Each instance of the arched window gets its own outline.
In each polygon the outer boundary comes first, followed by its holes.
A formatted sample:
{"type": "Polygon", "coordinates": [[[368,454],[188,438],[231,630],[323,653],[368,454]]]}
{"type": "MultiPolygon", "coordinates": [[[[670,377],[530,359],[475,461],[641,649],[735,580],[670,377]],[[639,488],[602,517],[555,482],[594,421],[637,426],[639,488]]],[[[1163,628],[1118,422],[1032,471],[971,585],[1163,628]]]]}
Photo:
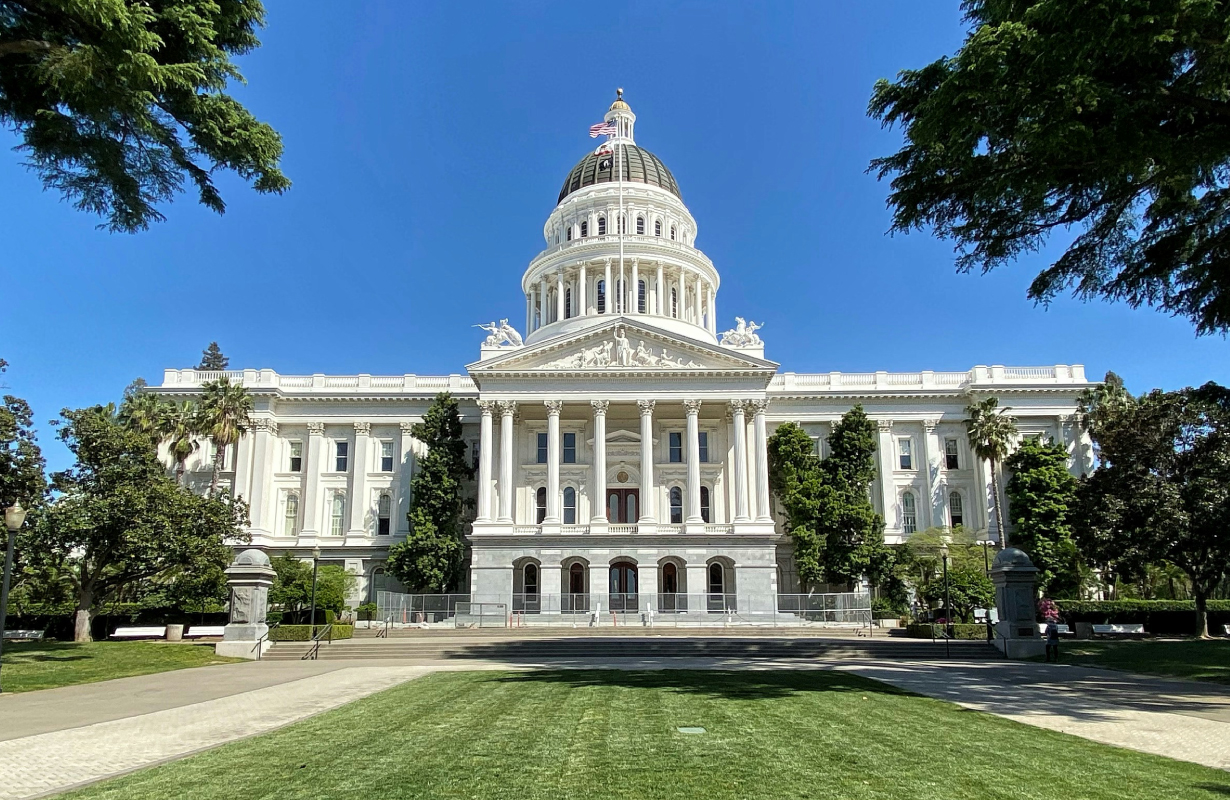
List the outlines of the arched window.
{"type": "Polygon", "coordinates": [[[600,314],[606,313],[606,301],[605,280],[598,280],[596,284],[597,304],[597,312],[600,314]]]}
{"type": "Polygon", "coordinates": [[[643,280],[638,280],[638,313],[646,313],[646,282],[643,280]]]}
{"type": "Polygon", "coordinates": [[[379,496],[377,514],[377,534],[386,536],[390,534],[391,515],[391,496],[386,493],[379,496]]]}
{"type": "Polygon", "coordinates": [[[547,499],[545,487],[539,487],[536,492],[536,524],[542,524],[546,516],[547,499]]]}
{"type": "Polygon", "coordinates": [[[950,523],[951,527],[955,527],[963,525],[963,504],[961,495],[955,491],[949,495],[949,509],[950,523]]]}
{"type": "Polygon", "coordinates": [[[289,537],[295,535],[297,524],[299,504],[299,498],[298,494],[292,493],[287,495],[286,499],[285,510],[284,535],[289,537]]]}
{"type": "Polygon", "coordinates": [[[670,229],[670,240],[676,240],[676,228],[673,224],[670,229]]]}
{"type": "Polygon", "coordinates": [[[678,290],[676,287],[672,287],[670,293],[670,316],[673,318],[678,318],[678,290]]]}
{"type": "Polygon", "coordinates": [[[669,493],[670,515],[670,522],[673,524],[679,524],[683,522],[683,497],[681,488],[677,486],[671,488],[669,493]]]}
{"type": "Polygon", "coordinates": [[[576,515],[577,511],[576,502],[576,490],[572,487],[565,487],[563,491],[563,523],[569,525],[576,524],[576,515]]]}
{"type": "Polygon", "coordinates": [[[668,562],[662,566],[662,584],[661,591],[666,594],[676,594],[678,591],[678,568],[674,563],[668,562]]]}
{"type": "Polygon", "coordinates": [[[583,238],[588,236],[588,220],[583,220],[580,224],[580,236],[583,238]]]}
{"type": "Polygon", "coordinates": [[[342,493],[338,492],[333,494],[332,501],[331,526],[330,531],[332,536],[341,536],[344,532],[345,497],[342,493]]]}
{"type": "Polygon", "coordinates": [[[917,513],[915,497],[912,492],[905,492],[902,496],[902,509],[903,531],[906,535],[914,533],[917,528],[917,513]]]}
{"type": "Polygon", "coordinates": [[[709,565],[708,572],[708,590],[710,594],[724,594],[724,570],[720,563],[715,562],[709,565]]]}
{"type": "Polygon", "coordinates": [[[539,592],[539,570],[537,565],[532,563],[527,563],[523,569],[523,593],[528,596],[537,596],[539,592]]]}
{"type": "Polygon", "coordinates": [[[662,232],[662,225],[661,220],[655,220],[654,225],[654,235],[660,237],[662,232]]]}
{"type": "Polygon", "coordinates": [[[636,233],[639,235],[645,235],[645,221],[642,216],[638,216],[636,220],[636,233]]]}
{"type": "Polygon", "coordinates": [[[571,287],[565,288],[565,319],[573,317],[572,306],[572,291],[571,287]]]}
{"type": "Polygon", "coordinates": [[[566,240],[571,241],[573,237],[573,229],[570,224],[566,229],[566,240]]]}
{"type": "Polygon", "coordinates": [[[606,219],[603,215],[597,219],[597,231],[599,236],[605,236],[607,232],[607,228],[606,219]]]}
{"type": "Polygon", "coordinates": [[[701,512],[702,519],[706,523],[710,523],[710,491],[708,487],[702,486],[700,490],[701,512]]]}

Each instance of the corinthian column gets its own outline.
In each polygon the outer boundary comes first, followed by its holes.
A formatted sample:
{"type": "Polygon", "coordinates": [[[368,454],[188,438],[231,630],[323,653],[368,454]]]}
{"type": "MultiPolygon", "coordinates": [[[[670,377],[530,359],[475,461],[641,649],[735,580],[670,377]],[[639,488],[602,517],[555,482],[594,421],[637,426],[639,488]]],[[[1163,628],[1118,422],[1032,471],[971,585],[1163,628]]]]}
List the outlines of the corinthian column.
{"type": "Polygon", "coordinates": [[[698,414],[701,404],[701,400],[685,400],[687,449],[686,461],[687,471],[688,510],[686,523],[702,523],[701,507],[698,414]]]}
{"type": "Polygon", "coordinates": [[[502,416],[501,423],[501,455],[499,483],[498,489],[500,510],[499,515],[499,522],[513,523],[513,503],[513,422],[517,405],[515,401],[500,401],[499,408],[502,416]]]}
{"type": "Polygon", "coordinates": [[[348,532],[352,535],[368,534],[366,517],[369,510],[369,502],[367,486],[368,458],[368,448],[371,430],[371,422],[357,422],[353,424],[355,435],[354,460],[351,466],[351,490],[350,519],[348,532]]]}
{"type": "Polygon", "coordinates": [[[578,284],[579,290],[579,297],[578,310],[576,316],[586,316],[588,310],[587,306],[588,300],[587,263],[581,262],[579,270],[578,284]]]}
{"type": "Polygon", "coordinates": [[[750,400],[754,415],[754,429],[756,453],[757,517],[757,522],[772,522],[770,511],[768,469],[767,442],[765,413],[769,400],[750,400]]]}
{"type": "Polygon", "coordinates": [[[733,419],[734,441],[735,522],[749,522],[748,507],[748,496],[746,446],[745,402],[741,400],[733,400],[730,404],[733,419]]]}
{"type": "Polygon", "coordinates": [[[655,488],[653,470],[653,457],[652,416],[655,405],[655,400],[639,400],[641,448],[641,475],[640,498],[641,512],[639,522],[650,523],[656,521],[655,510],[655,488]]]}
{"type": "Polygon", "coordinates": [[[543,522],[558,524],[560,520],[560,489],[559,485],[561,448],[560,435],[560,415],[562,408],[562,401],[549,400],[544,402],[548,415],[548,449],[547,460],[548,470],[546,515],[543,522]]]}
{"type": "Polygon", "coordinates": [[[303,517],[303,524],[300,532],[301,536],[318,536],[318,521],[320,513],[319,502],[319,481],[324,444],[324,422],[310,420],[307,424],[308,434],[304,500],[302,509],[303,517]]]}
{"type": "Polygon", "coordinates": [[[602,523],[606,521],[605,511],[606,463],[606,449],[605,445],[606,431],[605,420],[609,402],[604,400],[595,400],[591,402],[594,418],[594,435],[590,506],[591,506],[591,523],[602,523]]]}
{"type": "Polygon", "coordinates": [[[615,312],[612,303],[612,299],[615,294],[612,289],[612,280],[611,259],[605,259],[605,279],[603,292],[604,314],[611,314],[615,312]]]}
{"type": "Polygon", "coordinates": [[[476,520],[486,522],[491,521],[491,498],[492,462],[493,454],[492,450],[493,416],[496,402],[488,400],[479,400],[478,405],[481,413],[480,432],[479,479],[478,513],[476,520]]]}

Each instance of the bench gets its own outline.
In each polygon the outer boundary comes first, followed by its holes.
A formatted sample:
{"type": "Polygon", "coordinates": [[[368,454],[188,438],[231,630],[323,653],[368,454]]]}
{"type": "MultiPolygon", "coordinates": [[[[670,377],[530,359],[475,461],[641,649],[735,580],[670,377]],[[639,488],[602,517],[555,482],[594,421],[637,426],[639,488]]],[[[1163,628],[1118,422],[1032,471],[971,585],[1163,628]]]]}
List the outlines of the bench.
{"type": "MultiPolygon", "coordinates": [[[[1070,635],[1072,632],[1069,625],[1065,624],[1058,624],[1057,626],[1059,635],[1070,635]]],[[[1046,623],[1038,623],[1038,631],[1040,636],[1045,636],[1046,632],[1046,623]]]]}
{"type": "Polygon", "coordinates": [[[192,626],[182,636],[186,638],[224,637],[224,626],[192,626]]]}
{"type": "Polygon", "coordinates": [[[1224,624],[1223,627],[1224,633],[1229,636],[1230,636],[1230,624],[1224,624]]]}
{"type": "Polygon", "coordinates": [[[24,641],[40,641],[44,639],[45,630],[33,630],[20,629],[16,630],[5,630],[3,633],[3,639],[7,640],[24,641]]]}
{"type": "Polygon", "coordinates": [[[112,639],[161,639],[166,637],[166,626],[151,626],[149,627],[127,627],[117,628],[110,637],[112,639]]]}
{"type": "Polygon", "coordinates": [[[1143,635],[1145,632],[1143,624],[1094,624],[1091,629],[1095,635],[1143,635]]]}

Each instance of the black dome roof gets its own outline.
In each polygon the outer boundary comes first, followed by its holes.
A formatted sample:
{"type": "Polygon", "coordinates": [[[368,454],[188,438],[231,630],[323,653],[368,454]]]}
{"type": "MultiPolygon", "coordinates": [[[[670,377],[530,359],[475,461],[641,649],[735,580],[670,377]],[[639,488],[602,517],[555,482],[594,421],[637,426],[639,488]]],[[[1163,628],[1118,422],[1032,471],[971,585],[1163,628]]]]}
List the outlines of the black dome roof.
{"type": "Polygon", "coordinates": [[[592,152],[582,159],[570,172],[561,189],[557,203],[572,193],[584,187],[615,180],[615,170],[617,166],[621,169],[625,181],[645,183],[663,188],[682,199],[676,180],[667,167],[653,154],[635,145],[621,144],[622,153],[599,156],[592,152]]]}

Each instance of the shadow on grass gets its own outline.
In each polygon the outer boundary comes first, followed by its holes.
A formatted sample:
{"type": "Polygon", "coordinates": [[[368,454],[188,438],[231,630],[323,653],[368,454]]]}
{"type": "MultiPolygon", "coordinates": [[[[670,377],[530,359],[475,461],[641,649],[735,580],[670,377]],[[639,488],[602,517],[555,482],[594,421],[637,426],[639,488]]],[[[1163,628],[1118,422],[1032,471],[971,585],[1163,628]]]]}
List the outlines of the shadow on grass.
{"type": "Polygon", "coordinates": [[[1210,792],[1216,794],[1230,796],[1230,784],[1198,783],[1200,784],[1195,784],[1195,788],[1210,792]]]}
{"type": "Polygon", "coordinates": [[[813,692],[841,692],[906,696],[912,694],[884,684],[845,673],[821,671],[757,671],[663,670],[635,671],[598,669],[594,670],[536,670],[500,676],[494,681],[513,684],[560,683],[576,688],[613,687],[652,690],[665,690],[723,699],[742,700],[763,700],[783,698],[813,692]]]}

